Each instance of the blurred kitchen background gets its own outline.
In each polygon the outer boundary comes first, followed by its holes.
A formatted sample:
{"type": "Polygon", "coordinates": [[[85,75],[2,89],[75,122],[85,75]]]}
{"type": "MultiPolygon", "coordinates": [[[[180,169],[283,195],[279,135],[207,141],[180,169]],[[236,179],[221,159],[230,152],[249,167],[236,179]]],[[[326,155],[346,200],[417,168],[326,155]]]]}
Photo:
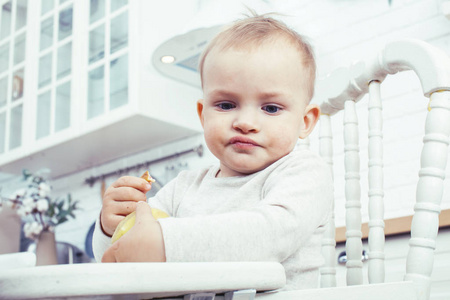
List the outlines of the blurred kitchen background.
{"type": "MultiPolygon", "coordinates": [[[[74,218],[56,227],[56,241],[72,245],[84,262],[91,259],[90,241],[92,226],[99,214],[103,190],[119,177],[125,175],[140,176],[146,169],[157,180],[149,196],[174,177],[180,170],[197,168],[217,163],[204,144],[195,104],[202,96],[196,64],[202,49],[223,24],[241,17],[247,10],[244,4],[260,13],[277,12],[279,18],[310,39],[316,51],[319,81],[314,101],[319,103],[326,86],[320,85],[320,79],[340,66],[345,66],[372,53],[389,41],[404,38],[420,39],[438,47],[450,55],[450,1],[442,0],[260,0],[248,1],[226,0],[1,0],[0,6],[0,184],[2,197],[7,197],[23,185],[22,170],[27,169],[33,172],[49,168],[53,198],[69,194],[80,203],[74,218]]],[[[387,219],[412,215],[422,142],[428,99],[422,95],[419,81],[412,72],[404,72],[386,80],[382,88],[385,135],[385,206],[387,219]]],[[[345,218],[343,183],[336,181],[336,224],[343,227],[345,218]]],[[[343,156],[342,120],[336,117],[334,142],[335,154],[343,156]]],[[[367,181],[362,179],[363,222],[367,222],[367,181]]],[[[450,181],[446,178],[443,209],[450,209],[450,181]]],[[[361,103],[358,111],[361,124],[367,122],[367,107],[361,103]]],[[[311,149],[318,150],[317,129],[310,139],[311,149]]],[[[335,163],[335,175],[343,174],[343,162],[335,163]]],[[[367,147],[367,140],[360,139],[362,153],[367,147]]],[[[367,172],[367,163],[361,162],[361,173],[367,172]]]]}

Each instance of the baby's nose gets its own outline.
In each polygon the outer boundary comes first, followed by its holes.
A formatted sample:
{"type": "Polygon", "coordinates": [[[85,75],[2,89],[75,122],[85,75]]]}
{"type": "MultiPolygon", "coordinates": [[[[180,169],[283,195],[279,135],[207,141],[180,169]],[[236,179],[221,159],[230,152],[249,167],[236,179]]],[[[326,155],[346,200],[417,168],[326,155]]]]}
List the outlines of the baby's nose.
{"type": "Polygon", "coordinates": [[[247,111],[242,111],[237,117],[234,122],[232,127],[236,130],[240,131],[243,133],[257,132],[261,129],[260,128],[257,115],[255,112],[247,111]]]}

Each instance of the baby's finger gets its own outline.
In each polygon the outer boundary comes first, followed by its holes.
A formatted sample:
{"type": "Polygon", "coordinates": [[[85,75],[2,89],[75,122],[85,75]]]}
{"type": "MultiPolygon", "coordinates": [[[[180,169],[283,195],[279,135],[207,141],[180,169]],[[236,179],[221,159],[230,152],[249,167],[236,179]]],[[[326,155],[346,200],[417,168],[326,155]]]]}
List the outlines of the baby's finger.
{"type": "Polygon", "coordinates": [[[101,225],[103,232],[107,235],[111,237],[113,234],[117,225],[126,217],[124,216],[113,214],[105,214],[102,210],[101,219],[101,225]]]}
{"type": "Polygon", "coordinates": [[[146,201],[147,199],[145,193],[141,191],[134,188],[128,187],[118,187],[120,188],[115,188],[107,191],[106,197],[107,196],[116,201],[136,201],[134,202],[142,201],[146,201]]]}
{"type": "Polygon", "coordinates": [[[143,192],[148,192],[151,188],[151,184],[144,179],[139,177],[129,176],[124,176],[122,177],[121,177],[112,184],[111,186],[115,188],[122,187],[130,187],[134,188],[143,192]]]}
{"type": "Polygon", "coordinates": [[[126,216],[136,210],[136,204],[142,202],[147,203],[144,201],[135,202],[133,201],[116,201],[113,205],[113,207],[112,208],[115,214],[115,215],[122,216],[126,216]]]}
{"type": "Polygon", "coordinates": [[[117,250],[118,252],[119,246],[118,242],[116,242],[107,249],[104,254],[101,261],[103,262],[101,263],[116,262],[117,262],[116,255],[117,250]]]}
{"type": "Polygon", "coordinates": [[[136,203],[136,222],[148,220],[154,221],[155,219],[152,214],[152,212],[151,208],[148,204],[148,203],[143,202],[140,202],[136,203]]]}

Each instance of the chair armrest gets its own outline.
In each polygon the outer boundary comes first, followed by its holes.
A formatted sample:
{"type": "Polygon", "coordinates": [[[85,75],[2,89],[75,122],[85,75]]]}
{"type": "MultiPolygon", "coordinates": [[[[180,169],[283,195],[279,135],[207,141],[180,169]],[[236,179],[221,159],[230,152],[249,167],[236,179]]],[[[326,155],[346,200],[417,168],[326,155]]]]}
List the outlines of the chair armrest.
{"type": "Polygon", "coordinates": [[[255,289],[259,291],[275,290],[283,287],[286,282],[284,267],[280,264],[273,262],[216,262],[212,263],[123,263],[89,264],[56,265],[12,270],[0,273],[0,288],[2,292],[0,299],[24,299],[44,297],[63,297],[132,295],[138,298],[169,297],[200,292],[210,292],[222,293],[228,291],[250,289],[255,289]],[[24,289],[23,282],[27,282],[24,289]]]}

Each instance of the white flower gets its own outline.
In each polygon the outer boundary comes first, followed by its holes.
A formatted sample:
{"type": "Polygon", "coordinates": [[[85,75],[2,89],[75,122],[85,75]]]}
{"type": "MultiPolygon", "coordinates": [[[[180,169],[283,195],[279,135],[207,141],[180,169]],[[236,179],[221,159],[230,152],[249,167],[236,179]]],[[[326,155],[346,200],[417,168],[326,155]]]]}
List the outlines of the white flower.
{"type": "Polygon", "coordinates": [[[22,202],[22,203],[17,210],[17,213],[18,215],[23,217],[31,213],[36,206],[36,204],[33,198],[27,197],[22,202]]]}
{"type": "Polygon", "coordinates": [[[29,213],[26,209],[25,207],[19,207],[16,212],[17,212],[17,213],[20,217],[24,217],[29,213]]]}
{"type": "Polygon", "coordinates": [[[35,221],[33,222],[24,224],[24,233],[26,237],[34,239],[37,238],[42,231],[43,230],[43,226],[37,222],[35,221]]]}
{"type": "Polygon", "coordinates": [[[31,229],[30,231],[31,227],[30,229],[31,225],[31,223],[25,223],[23,228],[25,236],[29,238],[31,237],[31,229]]]}
{"type": "Polygon", "coordinates": [[[25,197],[27,198],[23,199],[22,204],[23,206],[31,208],[31,210],[30,211],[35,208],[36,204],[34,199],[30,197],[25,197]]]}
{"type": "Polygon", "coordinates": [[[23,197],[26,193],[26,190],[24,189],[18,189],[20,190],[16,190],[13,194],[11,198],[14,199],[23,197]]]}
{"type": "Polygon", "coordinates": [[[48,196],[51,190],[50,186],[46,183],[43,182],[39,184],[39,194],[41,197],[45,197],[48,196]]]}
{"type": "Polygon", "coordinates": [[[44,212],[48,210],[49,206],[48,201],[45,199],[39,199],[36,204],[36,207],[39,212],[44,212]]]}
{"type": "Polygon", "coordinates": [[[33,226],[34,224],[33,228],[34,232],[35,235],[39,235],[43,229],[43,226],[40,224],[36,222],[33,222],[33,226]]]}

